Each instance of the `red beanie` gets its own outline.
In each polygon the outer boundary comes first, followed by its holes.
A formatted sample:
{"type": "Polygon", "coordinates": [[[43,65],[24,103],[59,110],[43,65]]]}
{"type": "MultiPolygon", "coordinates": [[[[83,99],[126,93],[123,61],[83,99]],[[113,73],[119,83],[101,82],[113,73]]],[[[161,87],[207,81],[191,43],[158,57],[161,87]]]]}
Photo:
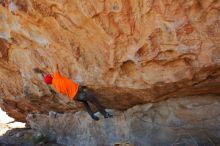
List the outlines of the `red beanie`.
{"type": "Polygon", "coordinates": [[[47,84],[52,84],[53,77],[49,74],[47,74],[44,78],[44,82],[47,84]]]}

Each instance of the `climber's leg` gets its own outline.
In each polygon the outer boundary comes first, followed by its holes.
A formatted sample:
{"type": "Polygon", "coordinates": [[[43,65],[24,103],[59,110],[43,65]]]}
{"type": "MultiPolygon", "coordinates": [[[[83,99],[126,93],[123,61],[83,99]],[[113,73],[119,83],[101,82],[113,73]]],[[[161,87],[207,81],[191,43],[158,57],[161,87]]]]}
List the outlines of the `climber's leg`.
{"type": "Polygon", "coordinates": [[[94,114],[91,109],[89,105],[86,101],[82,101],[87,111],[92,118],[93,119],[97,121],[98,120],[100,119],[96,116],[94,114]]]}
{"type": "Polygon", "coordinates": [[[87,101],[88,101],[94,104],[99,112],[106,118],[109,118],[113,116],[107,112],[106,112],[105,108],[101,105],[97,98],[91,93],[87,91],[86,93],[87,101]]]}
{"type": "Polygon", "coordinates": [[[87,97],[85,92],[84,92],[82,87],[80,86],[76,95],[74,99],[78,101],[87,101],[87,97]]]}
{"type": "Polygon", "coordinates": [[[76,101],[79,101],[83,103],[87,111],[91,117],[95,120],[99,120],[100,119],[96,116],[95,116],[90,107],[88,103],[87,104],[86,95],[83,91],[82,88],[79,88],[78,92],[75,98],[76,101]]]}
{"type": "Polygon", "coordinates": [[[104,110],[106,109],[100,104],[100,103],[96,97],[84,87],[79,87],[79,89],[75,99],[79,101],[86,101],[90,102],[95,105],[97,109],[105,118],[109,118],[113,116],[104,110]]]}

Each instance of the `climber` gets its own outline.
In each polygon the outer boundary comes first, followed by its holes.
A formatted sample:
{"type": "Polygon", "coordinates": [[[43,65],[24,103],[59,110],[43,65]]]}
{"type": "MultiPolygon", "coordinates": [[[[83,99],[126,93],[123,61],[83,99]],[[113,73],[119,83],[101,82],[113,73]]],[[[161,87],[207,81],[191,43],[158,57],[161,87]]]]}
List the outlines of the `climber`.
{"type": "MultiPolygon", "coordinates": [[[[101,105],[94,95],[90,92],[88,90],[85,86],[81,86],[75,82],[61,75],[59,71],[58,64],[55,64],[54,67],[54,72],[53,76],[49,74],[46,75],[45,76],[43,71],[37,68],[33,68],[34,72],[42,74],[44,77],[44,82],[48,85],[52,85],[56,90],[58,92],[67,96],[68,96],[71,101],[74,99],[74,100],[79,101],[83,103],[87,111],[91,117],[93,119],[97,121],[99,118],[95,115],[94,114],[91,109],[88,102],[89,102],[95,105],[98,111],[106,118],[110,118],[113,116],[107,112],[106,112],[105,108],[101,105]]],[[[49,86],[50,91],[54,94],[56,94],[56,92],[52,90],[53,89],[49,86]]]]}

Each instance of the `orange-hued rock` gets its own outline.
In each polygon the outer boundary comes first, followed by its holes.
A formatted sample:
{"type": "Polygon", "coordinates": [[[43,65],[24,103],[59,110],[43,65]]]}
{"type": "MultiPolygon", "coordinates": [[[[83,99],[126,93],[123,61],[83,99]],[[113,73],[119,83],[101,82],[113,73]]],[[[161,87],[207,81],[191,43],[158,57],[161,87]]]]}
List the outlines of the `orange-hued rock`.
{"type": "Polygon", "coordinates": [[[171,0],[15,0],[9,4],[9,10],[0,4],[0,89],[1,107],[11,116],[21,121],[25,119],[26,114],[30,112],[48,112],[49,110],[64,111],[78,108],[74,103],[68,103],[68,100],[62,96],[53,97],[46,86],[42,81],[42,77],[34,73],[32,69],[37,67],[48,73],[52,71],[52,64],[58,63],[62,74],[92,89],[104,105],[110,108],[125,109],[134,105],[150,102],[155,102],[164,99],[184,95],[215,93],[220,93],[220,42],[220,1],[210,0],[181,0],[177,1],[171,0]]]}

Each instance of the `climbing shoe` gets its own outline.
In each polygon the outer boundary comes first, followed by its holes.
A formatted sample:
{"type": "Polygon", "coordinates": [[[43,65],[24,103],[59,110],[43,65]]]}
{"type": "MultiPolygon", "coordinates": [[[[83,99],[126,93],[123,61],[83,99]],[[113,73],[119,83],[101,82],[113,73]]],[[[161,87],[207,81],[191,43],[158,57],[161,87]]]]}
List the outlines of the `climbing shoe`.
{"type": "Polygon", "coordinates": [[[91,116],[93,120],[98,121],[99,119],[97,116],[93,115],[91,116]]]}
{"type": "Polygon", "coordinates": [[[112,118],[114,116],[112,115],[111,114],[106,112],[105,116],[103,117],[106,118],[112,118]]]}

